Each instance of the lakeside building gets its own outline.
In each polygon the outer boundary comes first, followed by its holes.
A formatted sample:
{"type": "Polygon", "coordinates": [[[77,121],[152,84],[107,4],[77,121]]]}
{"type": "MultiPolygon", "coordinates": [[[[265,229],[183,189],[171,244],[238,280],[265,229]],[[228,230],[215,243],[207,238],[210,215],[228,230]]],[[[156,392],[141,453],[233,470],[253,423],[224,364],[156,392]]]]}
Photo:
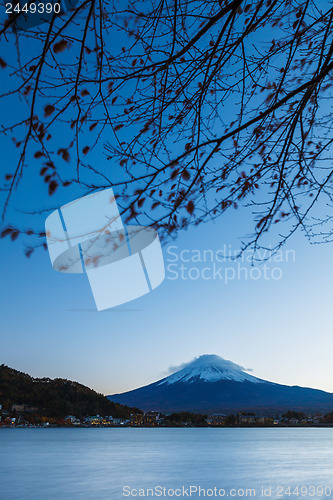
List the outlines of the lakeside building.
{"type": "Polygon", "coordinates": [[[213,426],[224,426],[225,424],[226,415],[220,414],[214,414],[206,419],[208,425],[213,426]]]}
{"type": "Polygon", "coordinates": [[[10,405],[10,409],[4,409],[0,403],[0,427],[43,427],[47,426],[54,427],[70,426],[79,427],[143,427],[184,426],[199,427],[206,426],[211,427],[232,426],[300,426],[333,426],[333,412],[323,415],[318,413],[308,414],[301,412],[289,411],[283,414],[268,417],[252,413],[240,412],[235,415],[215,414],[207,416],[191,414],[175,414],[171,422],[169,416],[155,411],[150,411],[143,413],[132,413],[129,418],[117,418],[110,416],[95,415],[82,417],[71,415],[64,417],[48,417],[43,415],[42,409],[19,403],[10,405]]]}

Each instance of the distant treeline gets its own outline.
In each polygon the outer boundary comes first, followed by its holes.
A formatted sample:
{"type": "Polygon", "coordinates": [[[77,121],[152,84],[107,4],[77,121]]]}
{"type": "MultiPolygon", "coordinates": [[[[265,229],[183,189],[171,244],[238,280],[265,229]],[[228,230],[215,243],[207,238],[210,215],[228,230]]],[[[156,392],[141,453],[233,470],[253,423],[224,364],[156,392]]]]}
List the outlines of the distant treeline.
{"type": "Polygon", "coordinates": [[[3,409],[11,410],[13,405],[25,405],[38,408],[38,413],[43,416],[52,417],[64,417],[67,415],[74,415],[79,418],[88,415],[111,415],[115,418],[128,418],[132,412],[140,413],[141,410],[124,406],[120,404],[109,401],[107,397],[81,384],[65,379],[34,378],[26,374],[2,364],[0,367],[0,403],[3,409]]]}
{"type": "Polygon", "coordinates": [[[160,415],[163,419],[163,426],[178,427],[182,427],[186,425],[198,427],[207,427],[207,415],[197,414],[192,413],[188,412],[180,412],[178,413],[173,413],[169,415],[160,415]]]}

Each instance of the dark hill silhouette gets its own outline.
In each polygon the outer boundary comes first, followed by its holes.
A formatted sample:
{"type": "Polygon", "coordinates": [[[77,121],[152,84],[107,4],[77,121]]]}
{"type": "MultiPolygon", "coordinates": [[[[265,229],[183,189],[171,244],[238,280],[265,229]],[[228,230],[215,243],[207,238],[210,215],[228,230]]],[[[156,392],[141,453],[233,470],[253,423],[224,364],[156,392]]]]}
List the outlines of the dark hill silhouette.
{"type": "Polygon", "coordinates": [[[128,418],[133,411],[140,411],[109,401],[107,397],[83,385],[66,379],[34,378],[27,374],[16,370],[2,364],[0,367],[0,404],[6,409],[10,409],[13,404],[24,404],[32,407],[36,407],[42,415],[50,417],[64,417],[70,414],[78,417],[89,415],[110,415],[116,418],[128,418]]]}

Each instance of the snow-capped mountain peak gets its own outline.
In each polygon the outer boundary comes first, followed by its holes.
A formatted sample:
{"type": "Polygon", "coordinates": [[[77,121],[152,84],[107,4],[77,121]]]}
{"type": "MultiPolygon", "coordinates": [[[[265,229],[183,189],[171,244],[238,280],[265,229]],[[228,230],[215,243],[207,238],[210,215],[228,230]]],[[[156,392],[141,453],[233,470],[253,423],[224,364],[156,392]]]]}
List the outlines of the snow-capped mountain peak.
{"type": "Polygon", "coordinates": [[[261,414],[274,415],[296,408],[307,413],[315,413],[319,411],[325,413],[332,411],[333,403],[333,394],[314,389],[295,386],[289,386],[263,380],[249,374],[245,368],[215,355],[203,355],[186,364],[174,369],[171,375],[148,385],[124,393],[108,396],[111,401],[136,407],[146,411],[152,410],[165,413],[182,412],[191,412],[205,414],[224,414],[237,413],[244,410],[261,414]]]}
{"type": "Polygon", "coordinates": [[[216,382],[222,380],[226,380],[238,382],[266,383],[262,380],[249,374],[245,368],[228,360],[226,360],[216,355],[202,355],[188,363],[179,367],[178,371],[163,379],[158,385],[169,384],[167,385],[183,382],[191,383],[195,381],[210,382],[216,382]]]}

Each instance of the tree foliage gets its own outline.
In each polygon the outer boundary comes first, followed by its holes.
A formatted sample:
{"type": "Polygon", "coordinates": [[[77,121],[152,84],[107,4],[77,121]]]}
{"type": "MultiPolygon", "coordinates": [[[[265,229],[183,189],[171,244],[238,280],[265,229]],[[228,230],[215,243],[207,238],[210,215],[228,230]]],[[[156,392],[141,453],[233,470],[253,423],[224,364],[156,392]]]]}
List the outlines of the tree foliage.
{"type": "Polygon", "coordinates": [[[34,378],[26,374],[8,367],[2,364],[0,367],[0,402],[5,409],[10,409],[13,404],[24,404],[30,406],[36,407],[41,415],[52,417],[64,417],[70,414],[79,417],[98,414],[112,416],[115,418],[128,418],[133,411],[140,412],[140,410],[121,405],[110,401],[104,395],[100,394],[79,383],[64,379],[34,378]]]}
{"type": "MultiPolygon", "coordinates": [[[[50,22],[25,31],[12,31],[15,19],[5,23],[2,29],[1,73],[9,77],[10,84],[1,97],[4,101],[17,102],[18,109],[14,116],[5,117],[1,133],[13,138],[17,147],[17,162],[14,169],[5,173],[3,213],[8,211],[18,185],[26,174],[34,182],[39,176],[43,179],[49,195],[56,197],[60,190],[78,186],[86,193],[114,186],[123,215],[129,220],[158,227],[163,235],[173,235],[183,228],[216,218],[228,210],[246,206],[253,215],[252,237],[245,243],[255,249],[264,244],[267,231],[274,235],[277,249],[300,226],[311,239],[330,240],[332,233],[330,207],[332,199],[331,128],[332,114],[330,105],[333,62],[333,10],[330,2],[287,0],[153,0],[149,2],[114,0],[85,0],[65,14],[53,17],[50,22]],[[32,157],[41,164],[38,172],[31,162],[32,157]],[[16,54],[7,49],[16,46],[16,54]]],[[[3,237],[24,232],[23,228],[5,227],[3,237]]]]}
{"type": "Polygon", "coordinates": [[[187,426],[192,427],[190,426],[197,427],[207,427],[208,425],[206,420],[208,415],[197,414],[188,412],[177,412],[179,413],[174,413],[164,416],[163,422],[163,426],[169,427],[180,427],[187,426]]]}

